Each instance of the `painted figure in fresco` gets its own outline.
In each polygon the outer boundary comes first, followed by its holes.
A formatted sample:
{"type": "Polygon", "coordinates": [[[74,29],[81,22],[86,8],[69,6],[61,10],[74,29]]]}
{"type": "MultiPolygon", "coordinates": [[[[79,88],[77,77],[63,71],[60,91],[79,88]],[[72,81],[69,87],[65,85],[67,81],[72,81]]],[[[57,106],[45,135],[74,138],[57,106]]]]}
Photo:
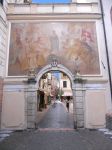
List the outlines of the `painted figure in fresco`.
{"type": "Polygon", "coordinates": [[[33,50],[29,52],[28,52],[27,56],[28,62],[28,68],[33,69],[31,68],[35,69],[33,68],[39,68],[37,67],[45,65],[45,59],[43,55],[38,51],[33,50]]]}
{"type": "Polygon", "coordinates": [[[110,14],[111,24],[112,26],[112,7],[111,5],[110,14]]]}
{"type": "Polygon", "coordinates": [[[35,68],[36,64],[36,54],[34,53],[29,53],[28,58],[29,66],[30,70],[31,68],[35,68]]]}
{"type": "Polygon", "coordinates": [[[53,53],[57,53],[59,49],[59,40],[57,35],[55,31],[53,29],[52,34],[50,38],[51,44],[51,50],[53,53]]]}
{"type": "Polygon", "coordinates": [[[92,41],[93,42],[92,36],[91,32],[85,29],[82,29],[81,39],[89,45],[92,41]]]}
{"type": "Polygon", "coordinates": [[[15,30],[14,39],[14,44],[15,42],[17,46],[15,50],[14,46],[12,51],[13,55],[11,55],[10,64],[13,65],[19,62],[20,63],[21,47],[21,39],[20,34],[19,34],[21,30],[17,29],[15,30]],[[15,35],[16,33],[16,37],[15,35]],[[19,32],[19,33],[18,34],[18,32],[19,32]]]}

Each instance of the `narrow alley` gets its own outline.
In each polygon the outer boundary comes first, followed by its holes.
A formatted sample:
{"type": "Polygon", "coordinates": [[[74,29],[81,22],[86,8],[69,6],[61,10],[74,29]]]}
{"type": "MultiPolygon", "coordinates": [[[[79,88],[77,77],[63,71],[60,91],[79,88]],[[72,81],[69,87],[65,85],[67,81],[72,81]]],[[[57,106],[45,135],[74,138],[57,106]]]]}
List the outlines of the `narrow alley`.
{"type": "Polygon", "coordinates": [[[42,120],[38,125],[39,128],[59,128],[57,129],[61,128],[61,129],[65,128],[69,128],[73,129],[73,118],[72,114],[68,112],[64,104],[65,103],[63,103],[58,100],[49,108],[49,109],[47,113],[42,120]]]}

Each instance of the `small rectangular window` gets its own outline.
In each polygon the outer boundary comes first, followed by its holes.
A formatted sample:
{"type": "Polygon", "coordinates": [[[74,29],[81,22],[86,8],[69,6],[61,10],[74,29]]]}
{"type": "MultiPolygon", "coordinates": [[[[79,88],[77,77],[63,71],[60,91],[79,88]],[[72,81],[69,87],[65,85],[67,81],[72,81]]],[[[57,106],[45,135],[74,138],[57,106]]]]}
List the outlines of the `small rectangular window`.
{"type": "Polygon", "coordinates": [[[67,86],[67,81],[63,81],[63,88],[66,88],[67,86]]]}
{"type": "Polygon", "coordinates": [[[64,72],[63,75],[63,77],[66,77],[67,76],[64,72]]]}
{"type": "Polygon", "coordinates": [[[0,2],[3,6],[3,0],[0,0],[0,2]]]}

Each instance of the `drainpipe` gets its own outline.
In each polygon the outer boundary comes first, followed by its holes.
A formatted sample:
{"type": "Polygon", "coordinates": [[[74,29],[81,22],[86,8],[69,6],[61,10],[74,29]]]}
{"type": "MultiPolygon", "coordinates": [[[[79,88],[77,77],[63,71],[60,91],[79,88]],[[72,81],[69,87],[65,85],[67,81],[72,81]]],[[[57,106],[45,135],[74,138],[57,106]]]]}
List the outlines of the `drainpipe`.
{"type": "Polygon", "coordinates": [[[106,49],[107,62],[108,68],[109,80],[110,88],[111,98],[111,102],[112,100],[112,82],[111,75],[110,64],[109,55],[108,46],[107,42],[108,44],[107,39],[106,30],[105,26],[104,13],[103,5],[102,0],[100,0],[100,4],[101,10],[102,20],[104,32],[105,45],[106,49]]]}

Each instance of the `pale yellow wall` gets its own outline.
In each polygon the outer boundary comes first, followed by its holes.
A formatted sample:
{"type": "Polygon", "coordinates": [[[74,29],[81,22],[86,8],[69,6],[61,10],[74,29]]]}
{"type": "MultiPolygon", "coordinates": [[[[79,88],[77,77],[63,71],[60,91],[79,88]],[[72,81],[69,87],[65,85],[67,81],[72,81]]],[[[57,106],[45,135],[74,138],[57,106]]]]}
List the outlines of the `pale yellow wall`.
{"type": "Polygon", "coordinates": [[[106,107],[105,90],[87,90],[85,94],[85,108],[84,106],[85,112],[85,127],[88,128],[100,128],[105,127],[105,121],[106,107]]]}
{"type": "Polygon", "coordinates": [[[24,92],[22,91],[16,91],[16,88],[14,92],[14,90],[10,91],[4,91],[3,101],[2,108],[2,119],[1,128],[3,129],[7,128],[12,129],[22,129],[26,128],[25,112],[25,99],[24,92]]]}
{"type": "Polygon", "coordinates": [[[111,79],[112,77],[112,26],[110,14],[110,10],[112,6],[112,0],[107,0],[109,1],[103,0],[102,0],[104,12],[104,19],[106,31],[107,43],[108,50],[109,54],[110,65],[111,75],[111,79]]]}
{"type": "Polygon", "coordinates": [[[68,95],[68,96],[72,96],[71,83],[70,83],[70,80],[68,78],[65,78],[65,79],[60,79],[60,87],[64,92],[63,96],[67,96],[68,95]],[[67,87],[66,88],[63,88],[63,81],[66,81],[67,82],[67,87]],[[68,94],[69,94],[69,95],[68,94]]]}

